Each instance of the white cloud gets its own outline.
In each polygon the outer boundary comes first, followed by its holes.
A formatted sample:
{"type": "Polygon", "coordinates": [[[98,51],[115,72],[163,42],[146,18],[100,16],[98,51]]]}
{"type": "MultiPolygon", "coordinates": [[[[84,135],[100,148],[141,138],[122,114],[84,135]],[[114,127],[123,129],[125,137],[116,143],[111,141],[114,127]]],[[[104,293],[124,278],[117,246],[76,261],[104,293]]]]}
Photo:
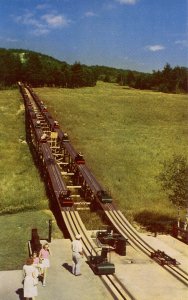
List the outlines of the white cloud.
{"type": "Polygon", "coordinates": [[[18,39],[10,38],[6,38],[6,41],[8,42],[15,43],[13,42],[18,42],[18,39]]]}
{"type": "Polygon", "coordinates": [[[91,11],[89,11],[85,13],[85,16],[88,17],[93,17],[97,16],[97,14],[91,11]]]}
{"type": "Polygon", "coordinates": [[[67,18],[62,15],[46,14],[41,17],[42,21],[43,19],[49,27],[63,27],[67,26],[70,22],[70,20],[66,19],[67,18]]]}
{"type": "Polygon", "coordinates": [[[14,43],[20,41],[18,39],[6,37],[6,38],[2,36],[0,36],[0,40],[6,41],[6,42],[10,43],[14,43]]]}
{"type": "Polygon", "coordinates": [[[117,0],[115,1],[121,3],[119,4],[124,4],[133,5],[137,3],[139,1],[137,0],[117,0]]]}
{"type": "Polygon", "coordinates": [[[51,31],[49,29],[43,28],[38,28],[30,31],[33,35],[38,36],[45,35],[49,33],[51,31]]]}
{"type": "Polygon", "coordinates": [[[153,52],[164,50],[166,48],[162,45],[151,45],[149,46],[148,46],[145,48],[153,52]]]}
{"type": "Polygon", "coordinates": [[[48,9],[50,6],[49,5],[44,3],[45,4],[40,4],[36,6],[36,9],[41,10],[48,9]]]}
{"type": "Polygon", "coordinates": [[[116,5],[113,3],[107,3],[109,4],[105,4],[103,7],[108,10],[112,10],[116,8],[116,5]]]}
{"type": "Polygon", "coordinates": [[[177,44],[184,47],[188,47],[188,40],[177,40],[176,42],[175,40],[175,44],[177,44]]]}
{"type": "Polygon", "coordinates": [[[37,19],[35,19],[33,14],[31,13],[27,13],[24,15],[16,17],[16,22],[26,25],[31,25],[35,27],[39,27],[44,26],[44,25],[40,23],[37,19]]]}
{"type": "Polygon", "coordinates": [[[30,27],[30,33],[31,33],[37,36],[47,34],[51,31],[57,28],[60,28],[68,26],[71,21],[66,18],[65,16],[58,14],[45,14],[39,17],[34,14],[34,13],[27,12],[21,16],[16,16],[18,17],[14,18],[17,23],[23,24],[29,27],[30,27]]]}
{"type": "Polygon", "coordinates": [[[19,40],[14,38],[0,36],[0,41],[6,42],[9,43],[15,43],[19,42],[19,40]]]}

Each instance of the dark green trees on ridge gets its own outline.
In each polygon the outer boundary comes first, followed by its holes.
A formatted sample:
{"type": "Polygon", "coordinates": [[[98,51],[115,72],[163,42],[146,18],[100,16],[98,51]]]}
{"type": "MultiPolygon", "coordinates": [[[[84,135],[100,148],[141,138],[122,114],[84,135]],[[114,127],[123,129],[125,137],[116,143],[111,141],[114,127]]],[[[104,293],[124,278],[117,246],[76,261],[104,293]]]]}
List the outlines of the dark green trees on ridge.
{"type": "Polygon", "coordinates": [[[72,65],[70,65],[65,62],[60,61],[49,56],[31,51],[19,49],[0,49],[0,88],[5,88],[15,85],[19,80],[30,84],[34,87],[39,86],[52,86],[71,88],[77,88],[87,86],[95,86],[97,80],[102,80],[105,82],[115,82],[123,86],[127,86],[138,89],[147,89],[170,93],[188,93],[188,68],[176,66],[178,67],[173,68],[167,63],[162,71],[153,71],[152,74],[128,70],[118,69],[112,67],[100,66],[88,66],[80,64],[80,62],[76,62],[72,65]]]}
{"type": "Polygon", "coordinates": [[[163,69],[162,71],[155,71],[154,70],[152,74],[142,73],[136,73],[132,71],[129,71],[125,74],[121,73],[118,75],[117,82],[122,85],[127,85],[133,88],[140,89],[147,89],[164,92],[171,93],[179,93],[184,92],[182,93],[188,92],[188,69],[184,67],[182,67],[176,66],[175,68],[171,68],[170,64],[166,64],[163,69]]]}
{"type": "Polygon", "coordinates": [[[86,86],[94,86],[96,83],[96,78],[93,71],[86,66],[82,65],[78,62],[75,62],[72,66],[64,62],[59,61],[47,56],[37,53],[31,51],[17,50],[10,50],[0,49],[0,86],[1,88],[10,86],[15,85],[18,81],[22,81],[30,84],[34,87],[41,86],[52,86],[63,87],[76,88],[86,86]]]}

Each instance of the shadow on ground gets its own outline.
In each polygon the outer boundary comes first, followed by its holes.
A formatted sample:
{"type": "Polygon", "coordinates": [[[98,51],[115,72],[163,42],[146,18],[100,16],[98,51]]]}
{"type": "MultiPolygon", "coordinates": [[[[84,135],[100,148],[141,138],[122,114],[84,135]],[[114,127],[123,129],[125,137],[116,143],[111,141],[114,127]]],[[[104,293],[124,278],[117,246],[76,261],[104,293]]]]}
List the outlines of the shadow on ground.
{"type": "Polygon", "coordinates": [[[62,266],[68,271],[72,274],[72,266],[67,263],[63,263],[62,266]]]}
{"type": "Polygon", "coordinates": [[[19,300],[24,300],[23,288],[18,288],[20,289],[16,290],[16,294],[19,296],[19,300]]]}
{"type": "Polygon", "coordinates": [[[174,219],[168,215],[146,210],[144,210],[136,214],[135,215],[135,221],[145,228],[148,231],[162,233],[169,233],[172,228],[172,224],[174,221],[174,219]]]}

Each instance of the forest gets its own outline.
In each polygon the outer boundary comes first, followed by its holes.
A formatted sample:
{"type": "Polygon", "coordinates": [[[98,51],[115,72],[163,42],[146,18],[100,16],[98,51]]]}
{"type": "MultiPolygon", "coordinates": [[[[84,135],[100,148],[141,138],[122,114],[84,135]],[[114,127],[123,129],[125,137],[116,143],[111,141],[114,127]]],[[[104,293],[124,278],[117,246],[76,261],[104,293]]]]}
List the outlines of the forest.
{"type": "Polygon", "coordinates": [[[152,73],[145,73],[136,71],[119,69],[105,66],[87,66],[77,62],[71,65],[64,61],[61,61],[47,55],[27,50],[19,49],[6,49],[0,48],[0,89],[14,86],[19,80],[30,84],[34,87],[46,86],[53,87],[79,88],[86,86],[95,86],[98,79],[107,82],[113,82],[123,86],[127,86],[136,89],[144,89],[169,93],[188,93],[188,68],[177,66],[173,68],[167,63],[162,70],[153,71],[152,73]]]}
{"type": "Polygon", "coordinates": [[[155,71],[154,70],[152,74],[142,73],[136,73],[132,71],[125,72],[121,72],[118,74],[117,81],[120,85],[127,85],[133,88],[140,89],[144,89],[157,91],[169,93],[183,93],[188,92],[188,69],[184,67],[181,67],[177,66],[173,68],[167,63],[164,67],[162,71],[155,71]]]}
{"type": "Polygon", "coordinates": [[[15,49],[8,50],[4,49],[0,49],[0,88],[9,87],[15,85],[19,81],[31,84],[34,87],[38,87],[45,86],[54,87],[52,86],[61,87],[76,88],[86,86],[94,86],[97,80],[94,73],[91,69],[86,66],[81,65],[79,62],[76,62],[72,65],[57,60],[49,56],[34,52],[20,49],[21,50],[13,50],[15,49]]]}

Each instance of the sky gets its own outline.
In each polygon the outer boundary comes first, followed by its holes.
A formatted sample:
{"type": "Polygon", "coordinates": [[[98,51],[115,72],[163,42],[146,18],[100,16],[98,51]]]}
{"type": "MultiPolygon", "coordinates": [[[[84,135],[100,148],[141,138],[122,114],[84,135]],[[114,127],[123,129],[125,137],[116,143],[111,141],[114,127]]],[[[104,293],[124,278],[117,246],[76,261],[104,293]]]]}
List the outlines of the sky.
{"type": "Polygon", "coordinates": [[[165,64],[168,63],[173,67],[177,66],[188,66],[188,0],[0,0],[0,48],[14,48],[31,50],[46,54],[72,65],[76,61],[88,65],[102,65],[147,72],[152,72],[152,70],[162,70],[165,64]]]}

